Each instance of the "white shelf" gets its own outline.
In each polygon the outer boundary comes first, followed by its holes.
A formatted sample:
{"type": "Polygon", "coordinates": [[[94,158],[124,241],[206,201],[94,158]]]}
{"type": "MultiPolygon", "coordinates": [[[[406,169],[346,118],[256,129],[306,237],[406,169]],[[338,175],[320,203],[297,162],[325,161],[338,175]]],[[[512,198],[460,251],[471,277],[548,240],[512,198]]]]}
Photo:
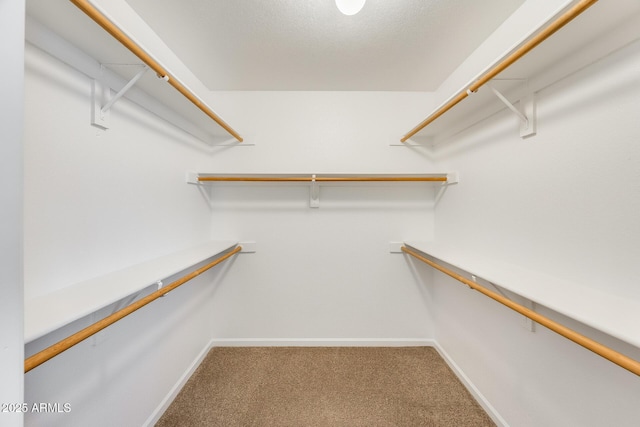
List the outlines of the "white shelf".
{"type": "Polygon", "coordinates": [[[238,242],[224,241],[211,241],[211,242],[132,266],[128,268],[75,284],[49,294],[25,301],[25,343],[30,342],[85,316],[136,293],[157,282],[228,250],[238,242]]]}
{"type": "Polygon", "coordinates": [[[498,286],[607,334],[640,348],[640,302],[622,298],[591,288],[514,265],[492,260],[445,245],[432,242],[417,242],[409,241],[404,244],[421,252],[490,282],[498,286]]]}
{"type": "Polygon", "coordinates": [[[367,185],[372,186],[405,184],[439,184],[441,189],[449,185],[459,183],[459,178],[457,172],[434,174],[311,174],[307,173],[267,174],[208,174],[193,172],[187,172],[185,177],[188,184],[201,185],[207,183],[212,183],[230,185],[252,185],[268,183],[276,183],[290,185],[309,185],[309,208],[320,208],[320,187],[325,185],[338,186],[367,185]]]}
{"type": "MultiPolygon", "coordinates": [[[[624,47],[640,40],[640,2],[627,0],[610,0],[597,3],[498,75],[491,83],[497,89],[508,98],[511,103],[518,106],[520,99],[528,93],[535,93],[624,47]]],[[[470,95],[409,139],[407,145],[439,144],[456,134],[506,108],[487,86],[482,86],[477,92],[470,95]]],[[[478,79],[473,78],[450,97],[464,91],[478,79]]],[[[487,65],[486,69],[501,61],[502,57],[487,65]]],[[[439,105],[427,118],[440,109],[439,105]]],[[[477,77],[483,74],[482,70],[478,70],[477,77]]]]}
{"type": "MultiPolygon", "coordinates": [[[[69,1],[30,0],[27,4],[25,36],[26,41],[95,80],[107,85],[115,93],[124,87],[141,69],[143,62],[125,47],[69,1]]],[[[187,132],[206,143],[213,145],[243,146],[225,129],[201,111],[168,83],[158,77],[155,72],[149,69],[124,96],[163,119],[187,132]]],[[[142,46],[164,66],[166,59],[176,57],[138,16],[135,28],[125,28],[133,40],[143,45],[148,44],[152,46],[142,46]]],[[[174,73],[170,66],[167,70],[181,81],[184,72],[174,73]]],[[[86,107],[91,111],[91,104],[86,107]]]]}
{"type": "Polygon", "coordinates": [[[397,174],[381,173],[343,173],[249,173],[245,174],[235,173],[209,173],[187,172],[186,177],[187,183],[195,184],[205,182],[299,182],[306,183],[313,182],[314,176],[317,183],[323,185],[332,183],[347,182],[356,182],[360,183],[367,182],[372,182],[376,183],[385,182],[436,182],[454,184],[458,182],[458,175],[456,172],[442,173],[401,173],[397,174]],[[430,178],[442,179],[444,181],[429,181],[430,178]],[[212,181],[205,180],[210,177],[212,181]],[[204,181],[198,181],[201,177],[204,181]]]}

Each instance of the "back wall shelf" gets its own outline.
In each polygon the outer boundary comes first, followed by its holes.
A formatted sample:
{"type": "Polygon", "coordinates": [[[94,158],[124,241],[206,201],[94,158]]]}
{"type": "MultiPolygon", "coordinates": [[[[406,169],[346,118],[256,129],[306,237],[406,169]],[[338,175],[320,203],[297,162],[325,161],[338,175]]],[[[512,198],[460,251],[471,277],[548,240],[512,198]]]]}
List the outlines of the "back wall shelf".
{"type": "MultiPolygon", "coordinates": [[[[93,79],[94,101],[87,107],[92,109],[92,125],[105,129],[111,127],[109,111],[116,103],[109,105],[110,100],[123,96],[207,144],[241,146],[253,144],[244,142],[242,137],[216,113],[176,75],[156,58],[170,58],[172,53],[139,16],[135,23],[135,35],[102,17],[113,26],[112,31],[120,31],[122,43],[70,2],[48,2],[33,1],[28,3],[25,37],[28,42],[93,79]],[[153,52],[141,43],[140,38],[156,48],[153,52]]],[[[77,3],[93,8],[88,2],[78,1],[77,3]]]]}
{"type": "Polygon", "coordinates": [[[235,182],[254,183],[305,183],[310,185],[310,207],[315,208],[320,207],[319,188],[322,185],[346,183],[433,183],[443,188],[452,184],[457,184],[459,180],[457,172],[424,174],[321,174],[299,173],[275,174],[212,174],[192,172],[186,172],[186,182],[190,184],[201,185],[205,183],[231,183],[235,182]]]}

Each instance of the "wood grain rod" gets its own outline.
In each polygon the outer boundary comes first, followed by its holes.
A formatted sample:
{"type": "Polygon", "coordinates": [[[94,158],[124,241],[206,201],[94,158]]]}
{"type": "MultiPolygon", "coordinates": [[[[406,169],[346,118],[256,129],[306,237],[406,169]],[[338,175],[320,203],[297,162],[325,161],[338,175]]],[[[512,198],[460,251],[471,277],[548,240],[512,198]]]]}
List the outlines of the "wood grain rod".
{"type": "Polygon", "coordinates": [[[190,273],[162,288],[93,324],[25,359],[24,372],[26,373],[86,339],[125,317],[168,293],[236,254],[242,250],[242,246],[236,246],[233,250],[190,273]]]}
{"type": "MultiPolygon", "coordinates": [[[[447,176],[422,177],[418,176],[394,177],[376,177],[357,176],[353,177],[315,177],[316,182],[404,182],[447,182],[447,176]]],[[[263,177],[241,176],[219,176],[211,177],[211,176],[198,177],[198,181],[202,182],[213,181],[224,181],[229,182],[238,181],[261,182],[313,182],[314,178],[305,176],[295,177],[263,177]]]]}
{"type": "Polygon", "coordinates": [[[639,376],[640,376],[640,362],[630,358],[583,335],[536,312],[526,307],[514,302],[495,292],[489,290],[485,288],[457,273],[430,260],[403,245],[402,251],[412,256],[438,270],[461,282],[475,290],[504,305],[549,329],[599,355],[621,367],[639,376]]]}
{"type": "Polygon", "coordinates": [[[519,46],[506,57],[483,74],[473,83],[469,87],[462,90],[458,93],[444,105],[437,110],[402,137],[401,142],[405,142],[424,128],[437,119],[472,93],[475,92],[486,83],[526,54],[557,31],[591,6],[597,2],[597,0],[581,0],[548,25],[534,36],[519,46]]]}
{"type": "Polygon", "coordinates": [[[97,9],[86,0],[69,0],[76,6],[92,19],[152,69],[161,77],[169,77],[168,82],[180,93],[237,140],[242,143],[243,138],[220,117],[205,104],[193,93],[188,89],[176,78],[168,73],[166,69],[155,60],[143,49],[123,32],[97,9]]]}

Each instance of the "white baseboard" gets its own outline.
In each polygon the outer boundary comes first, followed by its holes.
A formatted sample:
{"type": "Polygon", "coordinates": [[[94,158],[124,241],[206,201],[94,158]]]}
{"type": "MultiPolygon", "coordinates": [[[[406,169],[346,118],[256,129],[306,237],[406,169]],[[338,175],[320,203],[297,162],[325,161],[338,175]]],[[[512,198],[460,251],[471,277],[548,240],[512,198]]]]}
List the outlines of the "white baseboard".
{"type": "Polygon", "coordinates": [[[182,376],[143,425],[145,427],[155,425],[162,415],[170,405],[191,376],[203,360],[212,347],[254,347],[277,346],[304,347],[327,347],[331,346],[352,347],[402,347],[421,346],[434,347],[459,379],[480,405],[499,427],[510,427],[507,423],[484,396],[475,386],[462,370],[436,341],[432,339],[401,338],[274,338],[214,338],[205,346],[182,376]]]}
{"type": "Polygon", "coordinates": [[[500,427],[509,427],[508,423],[503,419],[497,411],[478,389],[466,375],[463,370],[459,367],[442,347],[434,339],[433,346],[438,352],[459,379],[478,403],[495,423],[500,427]]]}
{"type": "Polygon", "coordinates": [[[399,338],[253,338],[215,339],[215,337],[212,341],[214,347],[251,346],[259,347],[264,346],[276,346],[309,347],[316,346],[323,347],[336,346],[340,347],[353,346],[391,347],[412,346],[433,346],[435,342],[431,339],[399,338]]]}
{"type": "Polygon", "coordinates": [[[165,398],[162,400],[160,404],[143,424],[143,427],[154,426],[171,404],[186,383],[204,359],[213,345],[213,341],[210,341],[200,352],[194,360],[172,388],[165,398]]]}

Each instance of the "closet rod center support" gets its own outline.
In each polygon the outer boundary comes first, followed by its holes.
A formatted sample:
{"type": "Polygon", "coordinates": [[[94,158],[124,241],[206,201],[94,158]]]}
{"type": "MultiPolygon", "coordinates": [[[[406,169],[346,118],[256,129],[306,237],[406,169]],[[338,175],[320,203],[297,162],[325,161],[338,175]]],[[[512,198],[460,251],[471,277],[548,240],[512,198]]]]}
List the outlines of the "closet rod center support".
{"type": "Polygon", "coordinates": [[[309,207],[312,208],[319,208],[320,206],[319,193],[319,185],[317,181],[316,180],[316,176],[314,173],[312,176],[310,190],[310,198],[309,207]]]}

